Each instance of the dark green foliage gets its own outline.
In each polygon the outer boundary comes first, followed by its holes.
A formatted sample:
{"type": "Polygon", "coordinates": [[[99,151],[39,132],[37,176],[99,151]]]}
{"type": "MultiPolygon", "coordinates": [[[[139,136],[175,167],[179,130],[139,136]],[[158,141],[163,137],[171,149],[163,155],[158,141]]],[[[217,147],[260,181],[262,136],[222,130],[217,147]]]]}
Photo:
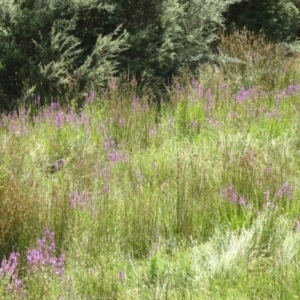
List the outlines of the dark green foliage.
{"type": "Polygon", "coordinates": [[[96,88],[103,86],[104,81],[116,71],[115,55],[126,48],[125,40],[123,35],[116,36],[117,26],[110,28],[105,27],[113,8],[102,3],[104,1],[65,1],[21,0],[19,1],[1,1],[6,3],[0,7],[0,15],[5,16],[0,19],[0,103],[1,109],[10,110],[17,107],[20,103],[27,104],[32,97],[39,94],[44,102],[53,100],[69,101],[73,98],[79,99],[90,87],[96,88]]]}
{"type": "Polygon", "coordinates": [[[122,1],[112,0],[111,3],[117,5],[116,14],[116,18],[123,21],[125,27],[129,34],[128,42],[131,47],[125,52],[121,58],[123,68],[132,71],[139,78],[146,78],[161,80],[170,80],[172,76],[178,75],[182,68],[193,68],[204,62],[219,60],[217,56],[212,54],[212,45],[217,39],[217,31],[223,24],[224,20],[222,14],[225,12],[229,5],[236,2],[236,0],[225,1],[207,0],[194,0],[190,1],[170,0],[145,0],[136,2],[125,0],[122,1]]]}
{"type": "Polygon", "coordinates": [[[229,10],[225,15],[227,19],[227,25],[233,25],[233,31],[237,27],[241,29],[246,26],[248,30],[258,32],[263,29],[269,39],[277,41],[290,41],[295,39],[298,34],[299,37],[300,31],[300,0],[251,0],[247,1],[243,0],[230,6],[229,10]]]}
{"type": "Polygon", "coordinates": [[[38,94],[44,103],[56,99],[65,102],[82,100],[89,89],[99,89],[103,87],[107,79],[118,71],[119,75],[125,74],[142,79],[148,79],[155,87],[157,96],[163,88],[164,84],[169,83],[174,75],[178,75],[184,68],[193,69],[204,62],[220,62],[223,58],[213,53],[213,46],[217,39],[218,29],[223,26],[225,20],[223,16],[229,6],[240,0],[219,1],[215,0],[143,0],[139,1],[121,0],[25,0],[7,1],[2,0],[0,10],[1,17],[0,22],[0,109],[11,110],[21,104],[26,105],[38,94]]]}

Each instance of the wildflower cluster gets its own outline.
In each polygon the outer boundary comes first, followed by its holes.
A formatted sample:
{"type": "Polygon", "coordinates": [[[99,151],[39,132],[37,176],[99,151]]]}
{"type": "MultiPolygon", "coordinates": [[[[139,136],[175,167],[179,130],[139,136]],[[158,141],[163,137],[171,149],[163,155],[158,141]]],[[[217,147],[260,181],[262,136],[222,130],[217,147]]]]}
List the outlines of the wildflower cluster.
{"type": "Polygon", "coordinates": [[[64,263],[65,257],[62,253],[59,258],[56,257],[55,252],[55,248],[54,233],[49,231],[46,227],[43,239],[37,241],[37,248],[32,249],[28,250],[27,257],[27,261],[29,269],[32,272],[44,271],[50,268],[52,272],[60,277],[63,275],[64,267],[64,263]]]}
{"type": "Polygon", "coordinates": [[[271,202],[270,199],[270,194],[269,189],[265,190],[263,194],[264,196],[264,200],[266,200],[265,208],[266,207],[276,208],[275,202],[276,198],[278,200],[284,199],[282,198],[287,197],[291,200],[293,199],[293,193],[290,186],[288,182],[287,182],[280,188],[279,188],[275,195],[275,197],[271,202]]]}
{"type": "Polygon", "coordinates": [[[287,182],[278,190],[276,195],[278,199],[280,199],[284,197],[285,196],[287,196],[291,201],[293,198],[293,194],[291,190],[290,186],[288,182],[287,182]]]}
{"type": "Polygon", "coordinates": [[[18,259],[20,255],[18,252],[12,252],[9,257],[8,259],[3,259],[1,263],[0,274],[0,281],[4,280],[7,284],[7,289],[10,294],[24,297],[25,293],[25,289],[22,281],[18,276],[18,269],[17,271],[18,263],[18,259]]]}
{"type": "Polygon", "coordinates": [[[72,193],[71,200],[71,206],[74,210],[78,207],[80,207],[82,211],[86,211],[84,210],[89,206],[93,215],[95,214],[94,201],[93,196],[91,196],[89,192],[85,191],[81,192],[75,191],[72,193]]]}
{"type": "Polygon", "coordinates": [[[238,103],[243,103],[251,99],[255,101],[256,100],[259,98],[263,97],[265,94],[265,92],[264,91],[260,91],[257,87],[253,87],[249,89],[245,89],[243,86],[238,92],[236,95],[233,95],[233,100],[237,102],[238,103]]]}
{"type": "Polygon", "coordinates": [[[232,184],[230,184],[228,188],[224,187],[222,190],[222,197],[230,201],[235,204],[241,204],[239,205],[244,206],[246,205],[246,201],[245,197],[239,196],[235,190],[232,184]]]}
{"type": "MultiPolygon", "coordinates": [[[[73,128],[81,124],[88,132],[89,126],[88,120],[86,116],[83,112],[76,113],[73,108],[70,108],[66,111],[62,109],[61,105],[57,102],[52,102],[49,106],[44,108],[40,106],[40,97],[38,96],[34,102],[36,109],[35,113],[32,112],[32,109],[24,110],[20,110],[20,112],[14,111],[9,114],[0,114],[0,127],[8,129],[11,133],[17,133],[23,135],[25,134],[28,127],[29,120],[32,120],[34,124],[41,124],[44,122],[54,126],[58,129],[62,127],[66,124],[70,124],[73,128]]],[[[93,102],[95,98],[95,91],[89,91],[86,96],[86,104],[93,102]]]]}

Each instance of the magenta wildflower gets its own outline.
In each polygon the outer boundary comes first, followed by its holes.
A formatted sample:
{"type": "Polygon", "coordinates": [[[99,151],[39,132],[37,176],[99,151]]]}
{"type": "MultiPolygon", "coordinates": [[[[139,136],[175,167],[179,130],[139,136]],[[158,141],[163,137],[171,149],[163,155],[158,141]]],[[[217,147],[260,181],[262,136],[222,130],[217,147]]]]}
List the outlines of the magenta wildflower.
{"type": "Polygon", "coordinates": [[[221,192],[222,197],[230,201],[235,204],[239,204],[242,206],[246,206],[246,201],[245,197],[241,196],[239,196],[235,190],[233,185],[231,183],[228,188],[224,187],[221,192]]]}
{"type": "Polygon", "coordinates": [[[241,206],[245,206],[246,205],[246,201],[244,197],[240,197],[239,203],[241,206]]]}
{"type": "Polygon", "coordinates": [[[115,78],[111,78],[108,84],[109,90],[116,91],[118,88],[118,86],[115,78]]]}
{"type": "Polygon", "coordinates": [[[124,280],[124,273],[121,269],[119,272],[119,281],[122,283],[124,280]]]}
{"type": "Polygon", "coordinates": [[[40,104],[40,95],[39,95],[35,98],[34,103],[38,105],[40,104]]]}
{"type": "Polygon", "coordinates": [[[288,182],[286,182],[277,192],[276,196],[281,199],[284,195],[285,195],[291,199],[292,201],[293,195],[293,194],[291,190],[290,186],[288,182]]]}
{"type": "Polygon", "coordinates": [[[64,268],[64,263],[65,257],[63,253],[57,258],[55,254],[56,250],[55,248],[54,233],[49,231],[46,227],[43,239],[37,241],[37,248],[29,249],[27,253],[27,261],[29,268],[30,272],[36,272],[43,271],[48,268],[52,270],[52,273],[62,277],[64,268]]]}
{"type": "Polygon", "coordinates": [[[271,166],[269,163],[266,168],[266,172],[269,177],[271,173],[271,166]]]}
{"type": "Polygon", "coordinates": [[[297,86],[292,84],[292,85],[289,86],[286,91],[287,95],[295,95],[299,92],[300,88],[300,86],[297,86]]]}
{"type": "Polygon", "coordinates": [[[269,190],[267,190],[263,192],[264,196],[265,201],[266,200],[269,200],[269,190]]]}
{"type": "Polygon", "coordinates": [[[256,86],[249,89],[244,89],[246,88],[242,87],[237,94],[233,96],[233,100],[240,104],[245,102],[251,99],[253,100],[257,100],[259,97],[263,97],[265,94],[265,92],[263,91],[259,91],[256,86]]]}
{"type": "Polygon", "coordinates": [[[57,112],[55,116],[55,124],[57,128],[61,128],[62,126],[65,122],[65,116],[64,112],[60,110],[60,111],[57,112]]]}
{"type": "Polygon", "coordinates": [[[95,91],[91,90],[87,93],[86,98],[86,103],[90,103],[94,101],[96,94],[95,96],[95,91]]]}
{"type": "Polygon", "coordinates": [[[137,110],[139,102],[139,98],[135,96],[135,98],[134,96],[132,100],[131,107],[132,111],[135,112],[137,110]]]}
{"type": "Polygon", "coordinates": [[[85,128],[88,127],[88,120],[85,114],[82,112],[80,115],[81,123],[85,128]]]}
{"type": "Polygon", "coordinates": [[[1,263],[0,274],[0,280],[7,278],[8,282],[7,289],[9,293],[23,297],[25,296],[25,289],[23,283],[21,279],[19,279],[17,271],[18,263],[18,259],[20,255],[18,252],[12,252],[9,257],[8,259],[3,259],[1,263]]]}
{"type": "Polygon", "coordinates": [[[121,153],[120,151],[114,150],[116,151],[112,151],[107,154],[108,156],[109,161],[112,163],[121,162],[126,162],[128,158],[127,157],[125,153],[121,153]]]}
{"type": "Polygon", "coordinates": [[[93,216],[94,214],[94,200],[93,196],[91,196],[89,192],[85,191],[79,193],[78,191],[74,191],[72,194],[71,199],[71,208],[75,210],[78,206],[83,211],[85,211],[87,207],[91,207],[90,208],[93,216]]]}
{"type": "Polygon", "coordinates": [[[52,102],[50,105],[50,111],[58,111],[60,108],[60,106],[58,102],[52,102]]]}
{"type": "Polygon", "coordinates": [[[16,271],[18,263],[18,259],[20,255],[18,252],[12,252],[10,255],[8,261],[7,259],[3,259],[1,263],[0,274],[1,275],[5,275],[12,276],[16,271]]]}
{"type": "Polygon", "coordinates": [[[8,122],[8,118],[6,114],[2,114],[1,117],[1,125],[2,127],[6,127],[8,122]]]}
{"type": "Polygon", "coordinates": [[[54,162],[55,171],[59,171],[61,168],[65,166],[65,159],[63,158],[54,162]]]}
{"type": "Polygon", "coordinates": [[[243,87],[242,87],[239,92],[235,95],[234,99],[237,101],[235,102],[242,103],[246,101],[251,98],[252,94],[251,90],[247,90],[243,87]]]}
{"type": "Polygon", "coordinates": [[[122,159],[122,155],[117,151],[113,151],[115,152],[108,153],[108,157],[110,162],[117,162],[121,160],[122,159]]]}

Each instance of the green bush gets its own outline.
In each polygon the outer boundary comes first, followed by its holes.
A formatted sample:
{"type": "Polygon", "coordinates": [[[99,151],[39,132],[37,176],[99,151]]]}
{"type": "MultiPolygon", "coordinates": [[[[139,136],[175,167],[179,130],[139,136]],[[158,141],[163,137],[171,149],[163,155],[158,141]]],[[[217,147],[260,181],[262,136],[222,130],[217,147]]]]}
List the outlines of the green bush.
{"type": "Polygon", "coordinates": [[[245,26],[252,31],[258,32],[263,29],[269,39],[279,41],[294,41],[298,33],[299,36],[300,22],[300,0],[252,0],[250,1],[241,1],[230,6],[229,11],[224,15],[227,19],[227,26],[229,27],[234,24],[233,28],[236,29],[236,25],[240,30],[245,26]]]}
{"type": "Polygon", "coordinates": [[[16,1],[2,1],[0,27],[0,109],[11,110],[21,104],[26,105],[38,94],[44,103],[59,99],[62,103],[85,98],[82,95],[89,90],[102,88],[107,79],[117,71],[121,74],[129,74],[138,78],[146,78],[151,79],[152,84],[159,82],[162,87],[162,78],[166,83],[183,68],[193,68],[204,62],[220,60],[212,51],[212,47],[217,38],[217,29],[224,24],[223,14],[229,6],[238,0],[217,1],[213,0],[196,0],[190,1],[172,0],[148,0],[135,2],[110,0],[106,1],[98,0],[58,0],[54,1],[32,0],[20,0],[16,1]]]}
{"type": "Polygon", "coordinates": [[[104,5],[102,1],[64,1],[21,0],[17,1],[3,1],[0,10],[2,17],[0,21],[0,93],[1,109],[12,110],[21,102],[26,104],[33,95],[40,95],[42,99],[50,100],[59,98],[62,102],[70,100],[74,97],[81,97],[83,92],[92,87],[101,87],[106,79],[114,73],[116,66],[115,55],[126,48],[125,39],[121,33],[116,38],[117,26],[108,31],[103,26],[113,10],[112,6],[104,5]]]}
{"type": "Polygon", "coordinates": [[[203,62],[220,60],[220,58],[212,53],[212,48],[213,44],[217,39],[217,32],[224,22],[223,14],[231,4],[236,2],[236,0],[221,1],[211,0],[195,0],[191,1],[173,0],[156,1],[158,0],[139,1],[139,4],[128,1],[118,1],[112,0],[111,2],[117,6],[116,13],[116,19],[123,22],[125,27],[129,34],[128,41],[131,47],[126,51],[122,53],[121,59],[123,70],[131,70],[139,79],[145,77],[158,80],[165,79],[170,80],[172,76],[177,75],[184,68],[194,68],[203,62]]]}

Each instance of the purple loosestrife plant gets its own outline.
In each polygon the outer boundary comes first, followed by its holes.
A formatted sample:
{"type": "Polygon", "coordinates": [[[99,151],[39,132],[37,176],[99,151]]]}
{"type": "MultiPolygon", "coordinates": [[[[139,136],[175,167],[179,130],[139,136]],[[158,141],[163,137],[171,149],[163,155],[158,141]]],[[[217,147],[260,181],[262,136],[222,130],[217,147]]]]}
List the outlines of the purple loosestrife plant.
{"type": "Polygon", "coordinates": [[[50,269],[52,273],[60,277],[63,275],[65,257],[63,253],[57,258],[55,253],[56,251],[54,237],[54,233],[50,232],[47,227],[45,230],[43,239],[37,241],[37,248],[29,249],[27,253],[27,261],[30,272],[43,272],[50,269]]]}
{"type": "Polygon", "coordinates": [[[124,153],[119,152],[121,151],[113,151],[108,153],[108,158],[111,163],[124,162],[128,161],[128,158],[126,154],[124,153]]]}
{"type": "Polygon", "coordinates": [[[134,112],[138,109],[139,102],[139,98],[135,96],[135,98],[134,96],[131,103],[131,107],[133,113],[134,112]]]}
{"type": "Polygon", "coordinates": [[[38,107],[40,105],[40,101],[41,99],[39,94],[35,99],[34,101],[34,105],[35,103],[38,107]]]}
{"type": "Polygon", "coordinates": [[[96,95],[95,96],[95,91],[91,90],[87,93],[86,98],[85,100],[87,104],[90,103],[94,102],[96,95]]]}
{"type": "Polygon", "coordinates": [[[115,148],[116,144],[115,146],[115,142],[111,137],[107,137],[107,136],[104,138],[103,145],[104,150],[108,151],[112,148],[115,148]]]}
{"type": "Polygon", "coordinates": [[[23,283],[21,279],[19,279],[17,269],[18,265],[18,261],[20,254],[17,252],[12,252],[9,257],[8,259],[3,259],[1,263],[0,274],[0,283],[4,280],[8,283],[7,285],[7,289],[9,293],[13,296],[20,296],[24,298],[26,292],[23,283]]]}
{"type": "Polygon", "coordinates": [[[12,133],[24,134],[24,132],[26,132],[28,120],[29,118],[30,110],[21,110],[19,116],[17,112],[18,111],[14,111],[10,114],[2,114],[1,116],[0,123],[0,127],[2,127],[6,128],[12,133]]]}
{"type": "Polygon", "coordinates": [[[73,127],[76,127],[79,123],[78,116],[74,110],[72,109],[70,109],[66,115],[65,118],[66,118],[66,122],[73,125],[73,127]]]}
{"type": "Polygon", "coordinates": [[[293,96],[297,95],[300,91],[300,86],[298,85],[291,85],[285,89],[278,92],[277,97],[277,104],[279,105],[282,99],[284,98],[288,98],[289,96],[293,96]]]}
{"type": "Polygon", "coordinates": [[[235,95],[234,94],[234,99],[237,103],[241,103],[245,102],[250,99],[252,95],[252,91],[251,90],[247,90],[243,87],[242,87],[239,92],[235,95]]]}
{"type": "Polygon", "coordinates": [[[77,191],[76,191],[72,193],[71,200],[71,206],[74,210],[78,208],[79,206],[82,211],[85,211],[88,206],[90,207],[92,216],[93,215],[95,215],[94,199],[93,196],[91,196],[89,192],[85,191],[84,191],[80,193],[77,191]]]}
{"type": "Polygon", "coordinates": [[[119,280],[121,284],[124,280],[124,273],[121,269],[119,272],[119,280]]]}
{"type": "Polygon", "coordinates": [[[263,192],[264,196],[264,200],[268,201],[269,199],[269,190],[267,190],[263,192]]]}
{"type": "Polygon", "coordinates": [[[6,114],[2,114],[1,117],[1,124],[0,122],[1,127],[6,127],[8,123],[8,116],[6,114]]]}
{"type": "Polygon", "coordinates": [[[56,161],[55,160],[54,166],[56,171],[58,171],[65,166],[65,162],[66,163],[64,158],[61,159],[56,161]]]}
{"type": "Polygon", "coordinates": [[[288,182],[287,182],[278,190],[276,195],[278,199],[280,199],[284,197],[285,196],[287,196],[291,201],[293,198],[293,194],[291,190],[290,186],[288,182]]]}
{"type": "Polygon", "coordinates": [[[195,80],[194,76],[191,81],[192,86],[197,95],[200,99],[202,99],[204,95],[204,88],[200,86],[199,82],[195,80]]]}
{"type": "Polygon", "coordinates": [[[298,85],[290,85],[286,90],[286,94],[289,95],[294,95],[298,94],[300,90],[300,86],[298,85]]]}
{"type": "Polygon", "coordinates": [[[65,121],[65,116],[64,112],[60,110],[60,111],[57,112],[55,116],[55,124],[57,128],[61,128],[64,125],[65,121]]]}
{"type": "Polygon", "coordinates": [[[16,252],[12,252],[9,257],[9,259],[3,259],[1,263],[0,274],[3,276],[13,276],[16,272],[17,271],[18,259],[20,255],[20,254],[16,252]]]}
{"type": "Polygon", "coordinates": [[[88,128],[89,122],[88,124],[88,120],[86,116],[82,111],[80,115],[81,123],[82,124],[84,128],[88,128]]]}
{"type": "Polygon", "coordinates": [[[235,190],[233,185],[231,183],[228,188],[225,187],[223,188],[221,193],[222,197],[230,201],[235,204],[239,204],[241,206],[246,206],[246,201],[245,197],[241,196],[239,196],[235,190]]]}
{"type": "Polygon", "coordinates": [[[104,183],[102,188],[100,192],[100,195],[103,196],[109,194],[111,182],[111,168],[109,167],[102,167],[104,168],[100,169],[100,173],[104,180],[104,183]]]}
{"type": "Polygon", "coordinates": [[[110,91],[114,91],[118,90],[118,85],[115,78],[111,78],[108,84],[109,89],[110,91]]]}
{"type": "Polygon", "coordinates": [[[206,102],[204,106],[204,109],[207,114],[210,115],[211,110],[215,107],[215,95],[213,95],[211,89],[208,89],[206,92],[205,96],[205,100],[206,102]]]}
{"type": "Polygon", "coordinates": [[[251,99],[255,101],[259,98],[264,96],[266,92],[258,90],[257,87],[253,87],[249,89],[244,89],[246,88],[242,87],[237,94],[233,95],[233,101],[234,101],[241,104],[242,103],[246,102],[251,99]]]}

